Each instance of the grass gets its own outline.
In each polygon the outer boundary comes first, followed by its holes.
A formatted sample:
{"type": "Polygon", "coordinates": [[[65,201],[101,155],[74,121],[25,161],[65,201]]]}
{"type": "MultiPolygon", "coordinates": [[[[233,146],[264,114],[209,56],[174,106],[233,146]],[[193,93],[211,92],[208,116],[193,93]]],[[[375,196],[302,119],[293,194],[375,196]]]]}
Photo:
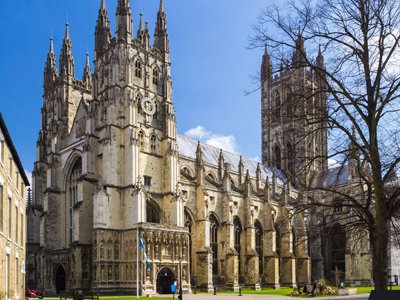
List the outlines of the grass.
{"type": "MultiPolygon", "coordinates": [[[[357,293],[360,294],[370,293],[373,289],[374,291],[374,287],[369,286],[365,286],[363,287],[357,287],[357,293]]],[[[393,286],[392,289],[395,290],[400,290],[400,286],[393,286]]],[[[388,287],[388,290],[390,290],[390,287],[388,287]]]]}

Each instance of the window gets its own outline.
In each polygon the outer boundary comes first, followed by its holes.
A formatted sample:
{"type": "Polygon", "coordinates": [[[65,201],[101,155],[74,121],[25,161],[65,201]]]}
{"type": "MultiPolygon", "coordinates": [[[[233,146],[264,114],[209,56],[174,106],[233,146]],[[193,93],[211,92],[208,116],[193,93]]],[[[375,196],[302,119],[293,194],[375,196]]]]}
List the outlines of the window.
{"type": "Polygon", "coordinates": [[[341,201],[336,200],[334,204],[333,212],[334,214],[338,214],[343,212],[343,207],[341,203],[339,202],[341,201]]]}
{"type": "Polygon", "coordinates": [[[0,142],[0,154],[1,162],[4,162],[5,156],[5,142],[6,141],[2,140],[0,142]]]}
{"type": "Polygon", "coordinates": [[[159,72],[157,68],[155,67],[153,70],[153,84],[157,86],[158,86],[159,82],[159,72]]]}
{"type": "Polygon", "coordinates": [[[8,174],[11,179],[12,179],[13,164],[13,160],[11,156],[9,159],[9,174],[8,174]]]}
{"type": "Polygon", "coordinates": [[[151,177],[149,176],[144,176],[144,186],[149,187],[151,186],[151,177]]]}
{"type": "Polygon", "coordinates": [[[289,142],[287,145],[287,162],[289,175],[294,176],[295,174],[295,167],[294,154],[294,150],[291,144],[289,142]]]}
{"type": "Polygon", "coordinates": [[[136,60],[135,65],[135,76],[139,78],[142,78],[142,65],[140,60],[136,60]]]}
{"type": "Polygon", "coordinates": [[[280,95],[278,91],[276,91],[274,101],[274,106],[273,111],[274,109],[274,114],[273,119],[275,119],[275,121],[279,121],[279,120],[281,116],[281,104],[280,95]]]}
{"type": "Polygon", "coordinates": [[[139,145],[140,149],[143,150],[144,150],[144,134],[141,130],[138,135],[139,145]]]}
{"type": "Polygon", "coordinates": [[[19,230],[18,225],[19,218],[18,215],[19,217],[18,207],[15,207],[15,242],[18,243],[18,234],[19,230]]]}
{"type": "Polygon", "coordinates": [[[257,254],[258,252],[259,258],[259,274],[262,275],[263,273],[263,231],[261,225],[259,221],[256,221],[255,224],[255,246],[257,254]]]}
{"type": "Polygon", "coordinates": [[[74,233],[74,222],[73,213],[74,207],[78,202],[78,186],[79,182],[78,181],[82,173],[82,159],[78,158],[75,163],[70,174],[68,183],[69,187],[68,192],[69,190],[69,205],[70,209],[69,222],[69,233],[70,243],[72,243],[74,239],[73,237],[74,233]]]}
{"type": "Polygon", "coordinates": [[[19,173],[20,172],[16,171],[16,186],[18,190],[19,184],[19,173]]]}
{"type": "Polygon", "coordinates": [[[11,228],[12,222],[12,200],[10,196],[8,199],[8,236],[11,240],[11,230],[12,226],[11,228]]]}
{"type": "Polygon", "coordinates": [[[160,223],[160,216],[159,212],[151,203],[147,202],[146,209],[146,218],[148,223],[160,223]]]}
{"type": "Polygon", "coordinates": [[[24,232],[24,218],[22,212],[20,215],[21,224],[20,227],[20,245],[23,246],[24,246],[23,240],[24,232]]]}
{"type": "Polygon", "coordinates": [[[192,228],[193,224],[192,219],[189,213],[185,210],[184,214],[185,218],[185,221],[184,225],[187,229],[188,227],[189,235],[189,262],[190,270],[193,270],[192,265],[192,233],[193,229],[192,228]]]}
{"type": "Polygon", "coordinates": [[[239,271],[239,275],[242,275],[241,260],[241,239],[242,227],[240,221],[238,217],[235,217],[234,220],[234,247],[238,254],[238,261],[239,271]]]}
{"type": "Polygon", "coordinates": [[[156,151],[156,141],[157,139],[155,135],[152,135],[150,138],[150,149],[152,153],[155,153],[156,151]]]}
{"type": "Polygon", "coordinates": [[[210,221],[210,246],[212,250],[212,256],[213,260],[212,265],[213,275],[217,275],[218,273],[218,223],[216,218],[214,215],[210,215],[209,219],[210,221]]]}
{"type": "Polygon", "coordinates": [[[4,207],[5,203],[3,203],[3,198],[4,200],[3,193],[3,187],[4,186],[0,185],[0,231],[3,232],[4,215],[4,207]]]}
{"type": "Polygon", "coordinates": [[[275,166],[277,169],[281,169],[281,151],[279,146],[277,145],[275,145],[274,154],[275,162],[275,166]]]}

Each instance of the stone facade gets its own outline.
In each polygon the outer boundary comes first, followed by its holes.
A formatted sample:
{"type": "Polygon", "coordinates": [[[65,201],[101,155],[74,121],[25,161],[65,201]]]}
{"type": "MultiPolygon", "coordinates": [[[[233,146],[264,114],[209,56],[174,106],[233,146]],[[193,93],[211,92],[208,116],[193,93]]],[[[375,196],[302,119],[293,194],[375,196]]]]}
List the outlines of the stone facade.
{"type": "Polygon", "coordinates": [[[5,293],[5,299],[24,299],[25,295],[24,291],[25,283],[25,229],[26,223],[25,194],[26,187],[29,183],[17,153],[3,119],[0,113],[0,293],[5,293]]]}
{"type": "Polygon", "coordinates": [[[207,145],[203,145],[178,134],[172,98],[169,46],[165,11],[161,0],[159,8],[153,46],[150,46],[150,35],[147,25],[140,19],[137,35],[133,36],[131,7],[128,0],[119,0],[117,11],[117,34],[112,37],[105,1],[101,2],[95,34],[95,68],[93,74],[88,60],[81,80],[75,78],[72,45],[67,24],[58,69],[52,40],[44,72],[44,95],[42,113],[42,124],[37,143],[37,157],[33,174],[33,201],[28,220],[30,229],[28,285],[58,292],[77,289],[97,291],[101,293],[126,293],[138,290],[143,294],[168,293],[170,283],[175,279],[182,279],[182,290],[189,293],[193,286],[211,292],[216,285],[238,290],[240,284],[256,289],[265,286],[293,285],[310,282],[311,270],[305,216],[289,217],[292,213],[292,203],[302,197],[285,179],[281,171],[207,145]],[[136,252],[138,230],[143,240],[149,264],[147,268],[142,251],[136,252]]]}

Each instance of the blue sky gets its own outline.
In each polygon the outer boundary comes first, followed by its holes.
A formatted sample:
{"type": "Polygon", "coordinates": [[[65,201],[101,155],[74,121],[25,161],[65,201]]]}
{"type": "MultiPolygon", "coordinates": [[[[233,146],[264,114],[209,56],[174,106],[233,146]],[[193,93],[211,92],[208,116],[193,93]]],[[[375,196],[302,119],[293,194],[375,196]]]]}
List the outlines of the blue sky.
{"type": "MultiPolygon", "coordinates": [[[[260,117],[260,93],[256,92],[250,95],[244,93],[255,88],[250,77],[257,74],[261,64],[262,50],[246,50],[248,36],[260,10],[266,6],[266,0],[164,0],[167,13],[170,42],[175,106],[179,133],[187,134],[217,146],[222,145],[229,150],[239,152],[248,157],[260,157],[261,124],[260,117]]],[[[75,60],[76,77],[81,78],[87,50],[93,59],[94,31],[100,0],[0,0],[0,88],[2,92],[0,100],[0,108],[26,170],[31,171],[35,160],[35,146],[40,124],[40,111],[42,104],[43,82],[43,69],[49,45],[49,38],[52,33],[58,58],[64,33],[65,21],[69,22],[75,60]]],[[[149,22],[151,32],[153,32],[159,0],[131,0],[134,19],[134,32],[137,30],[140,11],[149,22]]],[[[107,8],[114,33],[115,31],[115,12],[117,0],[106,0],[107,8]]]]}

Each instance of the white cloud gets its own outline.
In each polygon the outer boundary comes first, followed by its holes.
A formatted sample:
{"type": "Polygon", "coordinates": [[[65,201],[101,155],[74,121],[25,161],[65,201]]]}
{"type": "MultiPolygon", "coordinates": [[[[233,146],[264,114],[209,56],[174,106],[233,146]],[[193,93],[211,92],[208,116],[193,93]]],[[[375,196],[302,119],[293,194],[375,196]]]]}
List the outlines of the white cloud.
{"type": "Polygon", "coordinates": [[[203,139],[203,138],[213,133],[206,131],[204,127],[199,125],[198,126],[187,131],[185,134],[186,135],[192,138],[203,139]]]}
{"type": "Polygon", "coordinates": [[[204,143],[224,150],[230,152],[237,153],[237,146],[235,137],[232,135],[223,135],[214,133],[206,130],[204,126],[198,125],[198,126],[189,130],[185,132],[185,136],[186,135],[192,138],[198,139],[199,141],[204,143]]]}

